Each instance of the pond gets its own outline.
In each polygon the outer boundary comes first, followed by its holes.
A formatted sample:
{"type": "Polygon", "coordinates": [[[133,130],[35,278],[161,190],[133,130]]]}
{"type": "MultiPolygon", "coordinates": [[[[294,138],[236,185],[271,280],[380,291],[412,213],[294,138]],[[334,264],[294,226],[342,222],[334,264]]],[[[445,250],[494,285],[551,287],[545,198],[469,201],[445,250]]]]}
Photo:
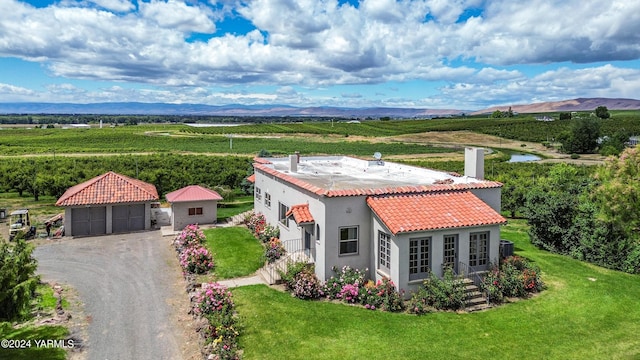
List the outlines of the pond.
{"type": "Polygon", "coordinates": [[[538,156],[530,154],[512,154],[510,159],[508,162],[514,163],[515,162],[523,162],[538,161],[542,159],[538,156]]]}

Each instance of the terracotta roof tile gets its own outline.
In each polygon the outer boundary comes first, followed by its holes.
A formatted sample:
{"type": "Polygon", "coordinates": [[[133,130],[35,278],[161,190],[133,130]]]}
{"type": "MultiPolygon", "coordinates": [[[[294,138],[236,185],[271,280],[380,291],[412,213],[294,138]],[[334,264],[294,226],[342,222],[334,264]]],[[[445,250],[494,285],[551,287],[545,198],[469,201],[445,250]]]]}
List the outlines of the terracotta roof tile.
{"type": "Polygon", "coordinates": [[[222,196],[214,190],[208,189],[201,186],[195,185],[191,185],[166,194],[166,200],[172,203],[177,202],[200,201],[208,201],[223,200],[222,196]]]}
{"type": "Polygon", "coordinates": [[[252,182],[250,183],[255,183],[255,173],[247,177],[247,181],[252,182]]]}
{"type": "Polygon", "coordinates": [[[293,216],[294,220],[298,225],[314,223],[314,219],[310,212],[308,204],[301,204],[292,206],[286,214],[286,217],[293,216]]]}
{"type": "Polygon", "coordinates": [[[428,193],[406,195],[372,196],[367,198],[367,204],[390,231],[394,234],[409,232],[452,228],[502,224],[506,223],[506,219],[484,202],[468,191],[452,191],[454,192],[428,193]]]}
{"type": "Polygon", "coordinates": [[[111,171],[69,188],[56,202],[56,206],[73,206],[84,205],[124,203],[153,201],[159,199],[157,191],[154,185],[111,171]]]}

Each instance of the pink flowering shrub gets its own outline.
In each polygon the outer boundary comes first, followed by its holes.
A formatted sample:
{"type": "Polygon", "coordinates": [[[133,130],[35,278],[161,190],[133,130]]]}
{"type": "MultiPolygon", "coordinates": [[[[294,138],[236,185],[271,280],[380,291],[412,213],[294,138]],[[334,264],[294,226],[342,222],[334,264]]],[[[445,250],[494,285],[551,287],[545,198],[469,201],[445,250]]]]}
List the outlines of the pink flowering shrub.
{"type": "Polygon", "coordinates": [[[183,248],[179,256],[179,260],[180,264],[186,273],[197,274],[205,274],[214,267],[214,262],[212,256],[204,246],[191,246],[183,248]]]}
{"type": "Polygon", "coordinates": [[[286,251],[279,238],[272,238],[269,242],[265,247],[265,251],[264,255],[265,259],[268,263],[272,263],[281,258],[286,252],[286,251]]]}
{"type": "Polygon", "coordinates": [[[179,235],[175,238],[174,243],[176,250],[180,251],[185,248],[198,245],[202,245],[206,241],[206,237],[197,224],[193,224],[185,227],[179,235]]]}
{"type": "Polygon", "coordinates": [[[235,360],[240,358],[237,352],[237,338],[239,334],[234,315],[234,303],[232,299],[232,293],[224,286],[218,283],[205,283],[197,293],[194,299],[194,313],[207,319],[209,325],[204,329],[204,334],[207,343],[213,344],[213,354],[215,359],[235,360]]]}
{"type": "Polygon", "coordinates": [[[343,287],[348,284],[353,286],[354,285],[358,288],[360,284],[364,284],[364,271],[347,266],[343,266],[339,271],[335,266],[333,269],[335,276],[333,276],[326,281],[324,292],[329,299],[343,299],[337,296],[341,293],[343,287]]]}
{"type": "Polygon", "coordinates": [[[375,284],[371,281],[368,282],[363,286],[360,289],[359,297],[365,308],[372,310],[380,309],[384,311],[394,312],[404,310],[404,303],[402,299],[403,294],[397,291],[394,283],[389,278],[385,277],[383,279],[376,282],[375,284]]]}
{"type": "Polygon", "coordinates": [[[488,293],[491,302],[500,303],[506,297],[527,297],[531,293],[538,292],[544,289],[544,284],[540,277],[540,270],[537,266],[533,265],[525,258],[517,256],[510,256],[505,259],[498,265],[492,265],[489,271],[484,277],[481,286],[482,290],[488,293]]]}
{"type": "Polygon", "coordinates": [[[317,299],[324,296],[323,288],[322,284],[318,279],[314,273],[308,270],[300,272],[296,275],[292,284],[291,289],[292,296],[302,299],[317,299]]]}
{"type": "Polygon", "coordinates": [[[336,296],[336,298],[348,303],[357,303],[359,300],[359,286],[356,282],[355,284],[345,284],[340,291],[336,296]]]}

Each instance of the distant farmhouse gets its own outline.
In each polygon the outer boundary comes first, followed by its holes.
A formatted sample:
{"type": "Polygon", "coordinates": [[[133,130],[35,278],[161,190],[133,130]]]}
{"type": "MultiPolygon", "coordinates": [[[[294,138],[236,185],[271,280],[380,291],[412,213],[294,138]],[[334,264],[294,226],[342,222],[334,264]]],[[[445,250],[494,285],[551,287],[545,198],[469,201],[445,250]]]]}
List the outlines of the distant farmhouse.
{"type": "Polygon", "coordinates": [[[367,277],[377,280],[388,276],[400,290],[415,290],[431,272],[440,276],[447,266],[459,272],[474,272],[487,270],[490,262],[498,260],[500,241],[500,226],[507,221],[500,215],[502,183],[484,180],[484,149],[468,148],[465,154],[465,176],[384,161],[379,158],[370,161],[343,156],[301,157],[295,154],[287,158],[255,158],[254,211],[264,214],[267,222],[279,228],[281,240],[289,250],[303,249],[315,265],[315,273],[322,280],[334,275],[332,268],[347,266],[368,270],[367,277]]]}

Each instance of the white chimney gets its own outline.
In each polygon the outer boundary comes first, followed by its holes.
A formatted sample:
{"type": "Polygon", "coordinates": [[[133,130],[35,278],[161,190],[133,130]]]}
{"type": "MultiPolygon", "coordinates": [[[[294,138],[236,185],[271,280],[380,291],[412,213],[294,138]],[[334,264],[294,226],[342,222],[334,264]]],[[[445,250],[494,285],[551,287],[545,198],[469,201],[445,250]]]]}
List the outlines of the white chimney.
{"type": "Polygon", "coordinates": [[[465,166],[464,175],[470,177],[480,180],[484,179],[484,148],[473,148],[467,147],[465,150],[465,166]]]}
{"type": "Polygon", "coordinates": [[[299,155],[292,154],[294,155],[289,155],[290,165],[290,169],[289,167],[290,172],[294,173],[297,172],[298,156],[299,155]]]}

